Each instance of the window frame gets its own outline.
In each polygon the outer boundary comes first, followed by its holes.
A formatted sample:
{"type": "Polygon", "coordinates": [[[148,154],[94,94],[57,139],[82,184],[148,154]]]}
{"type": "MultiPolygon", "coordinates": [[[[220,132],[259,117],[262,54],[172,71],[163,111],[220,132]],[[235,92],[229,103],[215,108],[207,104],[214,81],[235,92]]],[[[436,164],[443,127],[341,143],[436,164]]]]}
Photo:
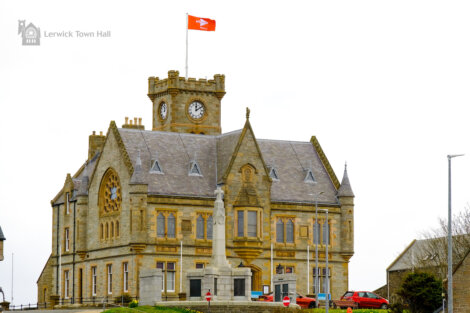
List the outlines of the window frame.
{"type": "Polygon", "coordinates": [[[296,235],[295,235],[297,227],[296,226],[296,216],[292,215],[275,215],[274,218],[274,228],[276,232],[275,237],[275,243],[278,245],[291,245],[289,246],[295,245],[296,235]],[[291,222],[292,224],[292,241],[288,241],[288,223],[291,222]],[[279,237],[278,236],[278,228],[282,223],[282,241],[278,241],[279,237]]]}
{"type": "Polygon", "coordinates": [[[177,291],[177,283],[176,285],[177,277],[177,266],[178,262],[175,260],[156,260],[156,269],[161,268],[162,270],[163,277],[162,278],[162,294],[175,294],[177,291]],[[173,289],[169,289],[168,286],[168,281],[170,281],[169,276],[169,272],[171,274],[172,278],[173,289]],[[168,269],[168,264],[173,264],[173,269],[168,269]],[[160,263],[164,266],[162,268],[158,266],[159,262],[160,263]]]}
{"type": "Polygon", "coordinates": [[[96,296],[97,292],[97,266],[92,266],[91,269],[91,291],[92,297],[96,296]]]}
{"type": "Polygon", "coordinates": [[[69,284],[70,280],[69,270],[67,269],[68,270],[64,270],[64,297],[65,299],[69,299],[69,292],[70,288],[69,284]]]}
{"type": "Polygon", "coordinates": [[[69,227],[65,227],[64,232],[64,250],[65,252],[69,252],[70,250],[70,229],[69,227]]]}
{"type": "MultiPolygon", "coordinates": [[[[205,212],[199,211],[201,212],[196,212],[196,232],[195,236],[196,240],[200,242],[203,241],[212,241],[213,237],[213,225],[211,230],[212,232],[209,237],[209,227],[210,221],[212,217],[212,212],[205,212]],[[200,218],[202,218],[202,231],[199,227],[198,229],[200,218]],[[202,237],[199,231],[200,229],[202,232],[202,237]]],[[[212,222],[213,224],[213,219],[212,218],[212,222]]]]}
{"type": "Polygon", "coordinates": [[[107,293],[108,295],[112,295],[112,288],[113,290],[112,281],[112,270],[113,264],[106,264],[107,274],[107,293]]]}
{"type": "Polygon", "coordinates": [[[169,240],[176,240],[178,237],[178,231],[177,233],[178,225],[178,217],[177,210],[156,210],[156,215],[155,220],[156,230],[155,232],[157,240],[162,240],[160,241],[169,240]],[[173,236],[169,237],[169,217],[172,215],[174,219],[174,223],[173,236]],[[163,218],[164,231],[161,233],[158,232],[160,231],[159,218],[161,215],[163,218]]]}
{"type": "Polygon", "coordinates": [[[263,216],[263,212],[262,208],[258,207],[238,207],[234,209],[235,225],[234,229],[235,233],[234,235],[235,239],[256,239],[261,240],[263,232],[262,226],[263,216]],[[256,236],[249,236],[248,231],[248,212],[256,212],[256,236]],[[240,225],[239,221],[240,219],[240,215],[243,211],[243,221],[242,225],[244,230],[240,231],[240,225]]]}
{"type": "Polygon", "coordinates": [[[129,291],[129,263],[127,262],[123,262],[123,267],[122,265],[123,273],[122,277],[123,281],[123,292],[125,293],[129,291]]]}
{"type": "MultiPolygon", "coordinates": [[[[326,219],[323,215],[320,219],[320,216],[317,220],[319,227],[318,245],[322,247],[326,247],[325,238],[325,221],[326,219]]],[[[327,223],[328,221],[328,247],[332,247],[333,245],[333,239],[332,226],[333,218],[329,217],[327,223]]],[[[312,242],[314,246],[318,243],[314,240],[316,239],[315,226],[315,218],[313,218],[313,223],[312,221],[313,229],[313,235],[312,242]]]]}

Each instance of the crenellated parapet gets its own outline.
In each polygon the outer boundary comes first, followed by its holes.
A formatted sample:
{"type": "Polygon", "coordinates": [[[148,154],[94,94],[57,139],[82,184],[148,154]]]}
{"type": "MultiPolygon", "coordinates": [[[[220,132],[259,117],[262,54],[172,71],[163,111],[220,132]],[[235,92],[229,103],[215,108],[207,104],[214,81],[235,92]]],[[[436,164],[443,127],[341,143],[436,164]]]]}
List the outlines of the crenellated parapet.
{"type": "Polygon", "coordinates": [[[210,93],[214,93],[220,100],[225,94],[225,75],[218,74],[214,75],[214,79],[200,79],[190,78],[186,79],[183,77],[179,76],[179,71],[172,70],[168,72],[168,78],[163,79],[159,79],[159,77],[149,77],[148,81],[149,83],[148,95],[151,100],[168,92],[171,94],[183,91],[187,92],[210,93]]]}

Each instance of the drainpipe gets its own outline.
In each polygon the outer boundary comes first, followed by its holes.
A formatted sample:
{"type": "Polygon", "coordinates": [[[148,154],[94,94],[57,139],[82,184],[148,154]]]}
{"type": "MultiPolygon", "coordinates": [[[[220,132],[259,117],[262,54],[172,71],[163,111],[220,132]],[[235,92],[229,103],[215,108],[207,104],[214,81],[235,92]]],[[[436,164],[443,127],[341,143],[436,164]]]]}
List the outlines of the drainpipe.
{"type": "Polygon", "coordinates": [[[76,303],[75,302],[75,252],[76,244],[75,246],[76,230],[76,199],[73,203],[73,252],[72,259],[73,257],[72,264],[72,304],[76,303]]]}

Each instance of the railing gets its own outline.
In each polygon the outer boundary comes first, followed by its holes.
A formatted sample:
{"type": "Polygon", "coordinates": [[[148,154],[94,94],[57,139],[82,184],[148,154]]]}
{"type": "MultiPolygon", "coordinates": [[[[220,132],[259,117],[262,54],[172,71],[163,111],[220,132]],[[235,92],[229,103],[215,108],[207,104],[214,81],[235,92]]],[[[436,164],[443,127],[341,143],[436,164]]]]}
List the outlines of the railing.
{"type": "MultiPolygon", "coordinates": [[[[102,297],[80,298],[59,298],[57,304],[62,306],[66,306],[74,304],[81,304],[85,306],[90,306],[103,307],[103,309],[107,307],[113,307],[126,306],[133,300],[138,300],[138,297],[122,296],[117,297],[102,297]]],[[[43,303],[38,303],[15,305],[10,305],[8,310],[15,311],[29,310],[48,309],[53,309],[52,303],[42,302],[43,303]]]]}

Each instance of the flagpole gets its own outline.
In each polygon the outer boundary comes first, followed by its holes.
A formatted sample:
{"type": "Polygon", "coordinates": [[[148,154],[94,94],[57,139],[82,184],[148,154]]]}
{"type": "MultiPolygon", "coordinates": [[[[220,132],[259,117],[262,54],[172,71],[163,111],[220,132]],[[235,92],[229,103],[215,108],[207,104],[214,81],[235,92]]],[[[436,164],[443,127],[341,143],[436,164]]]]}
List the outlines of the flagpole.
{"type": "Polygon", "coordinates": [[[186,13],[186,54],[185,71],[185,78],[188,79],[188,25],[189,21],[188,20],[188,13],[186,13]]]}

